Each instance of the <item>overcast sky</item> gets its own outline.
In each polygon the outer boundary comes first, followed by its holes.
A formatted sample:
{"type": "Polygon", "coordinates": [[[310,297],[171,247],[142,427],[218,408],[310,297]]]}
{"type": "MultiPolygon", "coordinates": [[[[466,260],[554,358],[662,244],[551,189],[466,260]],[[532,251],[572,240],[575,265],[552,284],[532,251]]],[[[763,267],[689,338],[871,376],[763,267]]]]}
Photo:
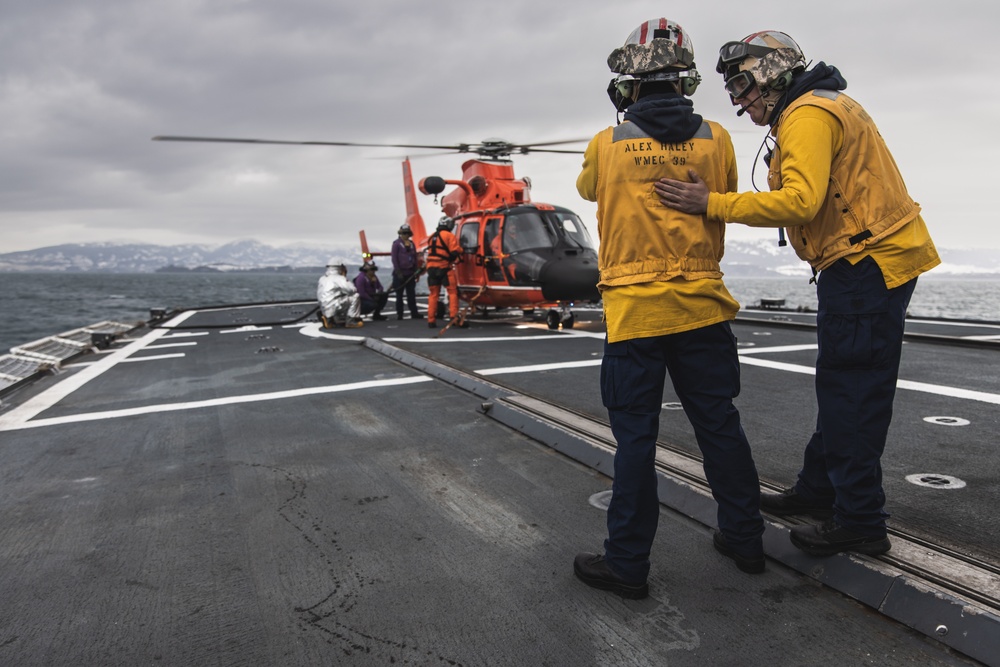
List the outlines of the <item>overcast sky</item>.
{"type": "MultiPolygon", "coordinates": [[[[798,41],[808,59],[836,65],[849,82],[847,91],[868,109],[886,139],[939,247],[1000,247],[1000,224],[993,206],[1000,151],[1000,79],[988,51],[995,43],[995,22],[983,18],[983,3],[877,0],[665,3],[615,0],[468,2],[437,0],[0,0],[0,253],[70,242],[135,241],[162,244],[201,243],[212,245],[251,238],[274,245],[308,245],[330,248],[356,244],[361,226],[374,246],[388,246],[404,218],[400,159],[410,152],[416,178],[432,175],[455,179],[466,156],[427,156],[419,150],[153,143],[154,134],[413,144],[453,144],[497,137],[519,143],[587,138],[616,120],[605,90],[610,77],[605,58],[639,24],[665,11],[691,34],[704,82],[693,98],[698,113],[723,123],[734,135],[743,190],[750,188],[751,167],[765,130],[735,115],[714,68],[719,45],[761,29],[784,30],[798,41]]],[[[517,175],[532,177],[534,199],[578,211],[596,238],[595,208],[574,191],[582,156],[532,154],[515,159],[517,175]]],[[[730,239],[772,238],[775,232],[730,225],[730,239]]],[[[421,196],[421,213],[429,223],[441,215],[431,198],[421,196]]],[[[767,188],[759,168],[756,183],[767,188]]]]}

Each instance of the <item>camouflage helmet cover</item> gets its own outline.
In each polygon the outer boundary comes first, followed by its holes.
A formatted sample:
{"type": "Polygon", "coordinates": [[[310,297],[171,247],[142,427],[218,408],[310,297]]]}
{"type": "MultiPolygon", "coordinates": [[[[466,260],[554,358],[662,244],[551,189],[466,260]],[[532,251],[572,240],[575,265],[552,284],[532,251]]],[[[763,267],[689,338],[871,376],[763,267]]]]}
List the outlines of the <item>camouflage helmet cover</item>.
{"type": "Polygon", "coordinates": [[[678,68],[694,68],[694,48],[690,38],[680,25],[665,18],[659,18],[644,22],[630,34],[623,46],[612,51],[607,60],[610,70],[618,74],[641,75],[671,67],[678,68]]]}
{"type": "Polygon", "coordinates": [[[783,32],[769,30],[751,34],[738,42],[752,47],[750,53],[738,62],[734,62],[728,67],[724,67],[725,51],[733,42],[723,46],[720,53],[719,71],[728,79],[739,71],[748,71],[758,84],[766,89],[786,73],[805,69],[806,61],[801,49],[791,37],[783,32]]]}

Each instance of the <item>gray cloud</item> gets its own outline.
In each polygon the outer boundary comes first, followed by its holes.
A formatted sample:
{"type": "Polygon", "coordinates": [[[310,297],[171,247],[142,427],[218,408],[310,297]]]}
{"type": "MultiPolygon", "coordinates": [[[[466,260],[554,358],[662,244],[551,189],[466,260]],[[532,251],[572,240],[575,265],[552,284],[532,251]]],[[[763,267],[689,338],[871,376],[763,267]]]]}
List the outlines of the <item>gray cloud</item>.
{"type": "MultiPolygon", "coordinates": [[[[519,0],[479,5],[446,0],[429,4],[386,0],[352,4],[313,0],[90,0],[5,3],[0,33],[0,215],[4,252],[70,241],[137,240],[161,243],[222,243],[241,237],[277,244],[340,245],[353,242],[362,226],[372,240],[390,240],[403,215],[399,149],[291,147],[153,143],[151,135],[176,134],[365,142],[451,144],[499,136],[517,142],[587,137],[615,120],[604,90],[609,77],[604,58],[636,25],[663,12],[662,3],[581,1],[570,5],[519,0]]],[[[750,188],[751,163],[764,132],[735,115],[713,69],[717,45],[761,28],[783,29],[796,37],[808,57],[837,65],[849,81],[849,89],[878,121],[940,246],[1000,246],[1000,234],[986,209],[1000,136],[994,126],[1000,105],[989,82],[996,80],[981,49],[992,41],[979,7],[967,0],[940,5],[887,2],[799,3],[793,13],[783,1],[764,0],[742,7],[708,1],[671,16],[692,33],[705,82],[694,98],[699,113],[724,123],[734,133],[743,187],[750,188]]],[[[595,210],[574,192],[580,157],[531,155],[516,160],[518,174],[532,176],[535,199],[566,205],[592,222],[595,210]]],[[[412,150],[415,174],[457,178],[465,156],[429,156],[412,150]]],[[[730,236],[745,239],[771,233],[733,227],[730,236]]],[[[432,200],[420,201],[425,219],[438,217],[432,200]]]]}

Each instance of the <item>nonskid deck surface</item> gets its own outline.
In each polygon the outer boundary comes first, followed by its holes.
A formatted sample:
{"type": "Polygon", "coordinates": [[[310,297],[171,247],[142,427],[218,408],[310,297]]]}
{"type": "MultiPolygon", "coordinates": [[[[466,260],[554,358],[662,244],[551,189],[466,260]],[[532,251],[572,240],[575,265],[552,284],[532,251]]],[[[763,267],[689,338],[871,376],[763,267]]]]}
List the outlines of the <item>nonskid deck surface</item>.
{"type": "MultiPolygon", "coordinates": [[[[238,323],[225,311],[189,315],[177,330],[155,330],[32,386],[6,402],[0,416],[0,550],[7,567],[2,586],[0,663],[72,664],[240,662],[244,664],[449,664],[974,664],[968,659],[772,561],[765,576],[749,578],[711,549],[709,528],[665,508],[654,548],[650,600],[630,603],[585,587],[572,577],[571,560],[578,550],[601,550],[605,516],[590,497],[609,491],[611,481],[481,414],[481,400],[361,345],[367,335],[603,420],[597,383],[603,331],[595,316],[577,312],[577,327],[568,333],[496,318],[439,336],[422,321],[367,323],[363,330],[324,332],[313,322],[258,327],[252,323],[288,321],[285,315],[253,309],[238,323]]],[[[913,527],[975,553],[997,554],[995,524],[966,504],[993,501],[988,460],[974,464],[958,453],[979,442],[983,454],[997,425],[995,404],[916,390],[900,391],[886,466],[886,487],[895,524],[913,518],[913,527]],[[896,478],[910,471],[966,476],[963,490],[917,486],[896,478]],[[970,419],[969,427],[909,423],[926,412],[970,419]]],[[[740,407],[763,478],[790,483],[814,413],[810,376],[803,372],[745,363],[740,407]]],[[[974,354],[950,352],[937,364],[911,343],[903,354],[931,378],[985,393],[1000,393],[974,354]]],[[[757,342],[744,357],[807,366],[809,333],[736,324],[740,342],[757,342]]],[[[684,415],[666,405],[660,430],[664,444],[695,450],[684,415]]]]}

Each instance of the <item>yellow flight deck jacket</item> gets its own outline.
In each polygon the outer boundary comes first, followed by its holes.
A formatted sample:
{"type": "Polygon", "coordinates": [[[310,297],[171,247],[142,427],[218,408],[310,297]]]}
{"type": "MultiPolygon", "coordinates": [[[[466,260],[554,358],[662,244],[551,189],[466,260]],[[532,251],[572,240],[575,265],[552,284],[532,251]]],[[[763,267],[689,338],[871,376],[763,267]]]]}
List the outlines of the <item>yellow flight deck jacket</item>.
{"type": "Polygon", "coordinates": [[[665,207],[660,201],[652,185],[661,177],[688,180],[688,169],[696,170],[713,192],[733,191],[738,183],[734,150],[729,133],[718,123],[705,120],[692,138],[676,143],[664,143],[648,136],[634,123],[627,121],[596,134],[586,149],[582,171],[576,185],[582,198],[597,202],[600,281],[609,342],[676,333],[733,319],[740,306],[724,287],[719,263],[724,253],[725,222],[708,220],[705,215],[690,215],[665,207]]]}
{"type": "Polygon", "coordinates": [[[760,227],[784,227],[795,253],[819,272],[845,256],[852,264],[869,255],[880,265],[888,288],[894,288],[941,263],[920,213],[920,207],[910,197],[895,162],[871,118],[859,104],[840,91],[813,90],[792,101],[772,128],[777,144],[771,155],[768,178],[771,193],[709,194],[708,213],[709,218],[760,227]]]}

